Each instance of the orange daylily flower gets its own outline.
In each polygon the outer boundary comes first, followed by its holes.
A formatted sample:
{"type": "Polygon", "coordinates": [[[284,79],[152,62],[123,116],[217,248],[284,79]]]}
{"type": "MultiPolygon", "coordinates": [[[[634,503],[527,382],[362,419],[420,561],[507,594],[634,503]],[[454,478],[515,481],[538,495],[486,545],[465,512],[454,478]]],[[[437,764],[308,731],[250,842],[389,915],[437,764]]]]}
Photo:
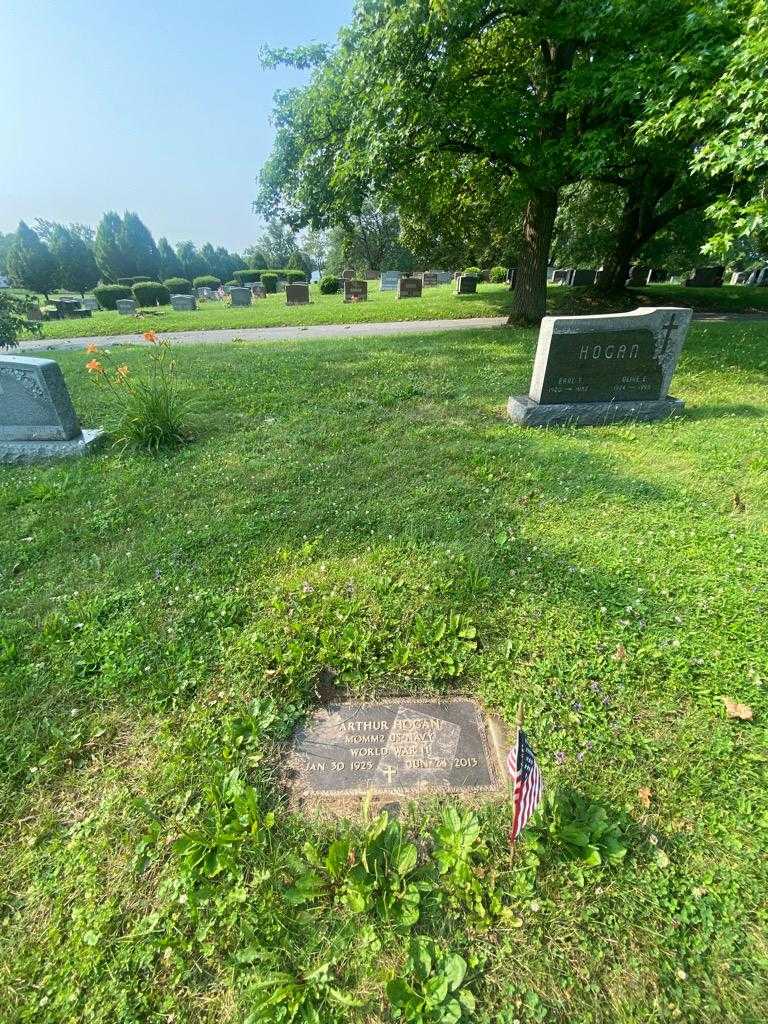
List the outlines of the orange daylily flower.
{"type": "Polygon", "coordinates": [[[86,368],[89,373],[94,372],[103,372],[103,366],[98,360],[94,359],[86,363],[86,368]]]}
{"type": "Polygon", "coordinates": [[[144,332],[143,336],[146,341],[153,344],[157,342],[157,334],[153,331],[144,332]]]}
{"type": "Polygon", "coordinates": [[[128,366],[124,364],[116,368],[116,373],[117,377],[121,380],[125,378],[128,374],[129,370],[128,366]]]}
{"type": "Polygon", "coordinates": [[[95,353],[99,351],[97,345],[93,343],[89,343],[91,344],[86,345],[84,351],[87,353],[95,353]]]}

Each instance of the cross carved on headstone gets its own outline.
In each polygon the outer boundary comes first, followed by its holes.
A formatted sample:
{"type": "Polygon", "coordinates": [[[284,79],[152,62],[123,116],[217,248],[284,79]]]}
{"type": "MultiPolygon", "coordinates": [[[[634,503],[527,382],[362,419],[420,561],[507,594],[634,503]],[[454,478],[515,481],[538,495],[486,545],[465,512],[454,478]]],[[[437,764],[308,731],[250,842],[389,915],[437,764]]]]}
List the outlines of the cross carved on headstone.
{"type": "Polygon", "coordinates": [[[386,774],[387,778],[387,783],[391,785],[392,781],[392,777],[397,773],[397,769],[391,765],[382,766],[382,771],[386,774]]]}
{"type": "Polygon", "coordinates": [[[676,319],[676,314],[672,312],[670,319],[667,323],[662,325],[663,329],[665,332],[663,340],[664,340],[664,349],[666,350],[669,345],[672,331],[678,326],[676,319]]]}

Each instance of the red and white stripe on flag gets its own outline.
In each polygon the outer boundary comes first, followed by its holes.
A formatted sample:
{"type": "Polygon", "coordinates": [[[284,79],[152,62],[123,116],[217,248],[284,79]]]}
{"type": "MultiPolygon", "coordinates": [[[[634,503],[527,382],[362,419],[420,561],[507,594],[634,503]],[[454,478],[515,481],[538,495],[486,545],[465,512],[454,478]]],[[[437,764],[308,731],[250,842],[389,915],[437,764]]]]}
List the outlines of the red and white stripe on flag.
{"type": "Polygon", "coordinates": [[[509,841],[514,842],[541,801],[543,789],[543,781],[533,752],[522,729],[517,729],[517,741],[507,756],[507,767],[513,785],[514,817],[509,841]]]}

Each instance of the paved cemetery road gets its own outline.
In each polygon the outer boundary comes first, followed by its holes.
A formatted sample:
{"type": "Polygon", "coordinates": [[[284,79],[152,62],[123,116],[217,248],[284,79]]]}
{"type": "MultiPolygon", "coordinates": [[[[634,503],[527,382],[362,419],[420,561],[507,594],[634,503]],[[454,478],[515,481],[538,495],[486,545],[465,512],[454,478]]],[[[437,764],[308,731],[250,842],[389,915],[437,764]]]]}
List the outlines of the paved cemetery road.
{"type": "MultiPolygon", "coordinates": [[[[198,331],[164,332],[163,337],[174,344],[229,343],[237,339],[247,342],[334,338],[350,334],[357,337],[440,332],[445,331],[504,327],[507,317],[485,317],[481,318],[451,319],[336,325],[297,326],[250,329],[245,328],[198,331]]],[[[66,339],[49,339],[22,342],[13,352],[17,353],[51,351],[81,350],[91,343],[103,348],[112,348],[124,345],[147,344],[139,333],[130,334],[66,339]]],[[[702,313],[694,313],[694,320],[726,322],[768,321],[768,314],[702,313]]]]}

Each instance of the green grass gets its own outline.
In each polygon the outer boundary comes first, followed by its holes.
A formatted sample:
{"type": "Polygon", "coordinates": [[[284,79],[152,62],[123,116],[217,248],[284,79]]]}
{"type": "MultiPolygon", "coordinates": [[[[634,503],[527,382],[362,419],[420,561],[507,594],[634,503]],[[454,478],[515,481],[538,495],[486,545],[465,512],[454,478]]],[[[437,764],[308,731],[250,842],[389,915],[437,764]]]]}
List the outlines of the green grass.
{"type": "MultiPolygon", "coordinates": [[[[674,386],[689,410],[678,422],[527,432],[504,419],[505,397],[527,389],[535,334],[502,330],[396,338],[186,348],[177,353],[182,379],[197,391],[195,445],[159,460],[106,450],[84,461],[0,472],[0,810],[0,994],[3,1022],[253,1022],[259,982],[287,971],[322,1003],[325,981],[357,1002],[320,1019],[365,1024],[389,1019],[385,982],[404,971],[408,934],[427,935],[465,958],[480,1022],[762,1022],[768,998],[766,923],[768,596],[768,325],[694,325],[674,386]],[[419,922],[400,928],[331,894],[297,908],[287,890],[309,870],[300,847],[309,838],[323,851],[336,833],[359,844],[359,827],[311,821],[288,810],[280,786],[281,744],[321,691],[366,696],[400,693],[476,693],[510,722],[520,697],[549,792],[582,793],[603,807],[628,851],[622,863],[581,869],[532,826],[510,859],[507,808],[483,808],[475,882],[500,904],[483,920],[448,876],[424,878],[419,922]],[[211,842],[231,830],[215,877],[191,866],[195,844],[211,842]],[[727,719],[723,694],[754,708],[752,723],[727,719]],[[246,806],[242,780],[256,788],[256,805],[246,806]]],[[[85,423],[103,422],[106,398],[83,373],[83,353],[57,353],[85,423]]],[[[405,812],[402,825],[417,847],[420,870],[429,868],[437,808],[405,812]]],[[[137,348],[122,356],[135,370],[149,355],[137,348]]]]}
{"type": "MultiPolygon", "coordinates": [[[[344,303],[342,295],[321,295],[317,286],[311,288],[312,302],[309,306],[287,306],[283,294],[271,295],[245,308],[231,308],[219,302],[202,303],[196,312],[175,312],[169,307],[145,311],[138,317],[124,317],[115,312],[96,312],[90,319],[54,321],[43,324],[45,338],[65,338],[140,333],[148,330],[175,331],[297,326],[474,317],[505,316],[510,312],[512,295],[505,285],[480,285],[476,295],[456,296],[450,284],[424,290],[422,300],[397,300],[395,292],[380,292],[376,282],[369,282],[369,301],[362,303],[344,303]]],[[[768,311],[768,289],[727,286],[720,289],[688,289],[664,285],[633,291],[621,308],[632,308],[641,304],[685,305],[697,308],[738,312],[759,310],[768,311]]],[[[616,309],[616,304],[597,302],[585,295],[585,289],[549,287],[549,313],[579,313],[616,309]]]]}

